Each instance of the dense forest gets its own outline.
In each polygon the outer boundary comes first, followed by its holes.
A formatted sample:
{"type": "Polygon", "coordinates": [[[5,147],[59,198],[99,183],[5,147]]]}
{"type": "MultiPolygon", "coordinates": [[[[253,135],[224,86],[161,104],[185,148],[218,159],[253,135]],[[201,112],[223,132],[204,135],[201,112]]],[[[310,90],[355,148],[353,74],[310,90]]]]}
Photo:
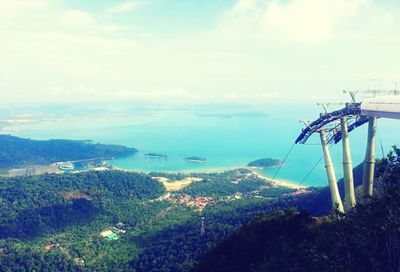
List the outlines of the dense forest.
{"type": "Polygon", "coordinates": [[[203,177],[204,181],[202,182],[196,182],[191,184],[180,191],[180,193],[185,194],[196,196],[211,196],[215,197],[228,196],[235,194],[236,192],[240,192],[247,195],[253,192],[258,193],[259,188],[263,186],[264,190],[268,189],[272,187],[272,185],[267,183],[261,179],[256,179],[252,176],[250,171],[245,169],[237,169],[239,170],[230,171],[223,173],[218,173],[196,175],[195,173],[193,176],[196,177],[196,176],[203,177]]]}
{"type": "Polygon", "coordinates": [[[283,210],[266,215],[261,216],[248,225],[233,234],[203,257],[200,263],[193,271],[244,271],[349,271],[400,271],[400,197],[400,150],[396,148],[387,158],[378,164],[376,176],[377,190],[377,196],[371,199],[365,199],[343,218],[339,220],[331,216],[319,217],[313,217],[307,212],[294,209],[283,210]]]}
{"type": "MultiPolygon", "coordinates": [[[[190,207],[176,202],[183,194],[179,191],[172,193],[169,199],[162,198],[167,194],[162,184],[148,175],[120,171],[86,172],[78,174],[47,175],[0,179],[0,271],[54,271],[55,267],[60,271],[187,271],[191,269],[200,256],[239,227],[248,223],[257,215],[276,208],[281,198],[294,191],[284,187],[274,187],[274,195],[267,198],[257,197],[256,192],[262,193],[272,188],[256,176],[250,176],[248,170],[236,170],[218,174],[195,174],[205,181],[191,184],[204,184],[200,187],[187,186],[187,192],[193,198],[199,195],[206,196],[214,196],[214,200],[201,212],[195,207],[190,207]],[[124,233],[119,240],[111,241],[100,236],[100,232],[119,224],[123,224],[124,233]],[[200,216],[206,217],[206,234],[200,237],[200,216]],[[244,198],[234,199],[227,197],[232,192],[242,194],[244,198]],[[227,188],[227,192],[221,191],[220,184],[227,188]],[[241,182],[247,184],[242,188],[241,182]]],[[[166,174],[171,180],[185,178],[183,174],[166,174]]]]}
{"type": "Polygon", "coordinates": [[[105,240],[98,234],[103,230],[122,222],[125,230],[134,231],[150,224],[149,220],[168,206],[163,202],[154,203],[151,209],[147,209],[146,202],[160,196],[165,192],[162,184],[143,174],[127,173],[120,171],[101,171],[97,172],[86,172],[78,174],[48,175],[12,178],[0,178],[0,271],[55,271],[53,267],[62,267],[59,271],[77,271],[81,269],[76,260],[84,255],[89,270],[114,270],[127,262],[140,251],[134,244],[122,239],[114,243],[105,240]],[[107,253],[107,257],[98,255],[107,253]]]}
{"type": "MultiPolygon", "coordinates": [[[[291,258],[294,253],[286,251],[288,246],[296,248],[299,252],[310,249],[307,260],[316,263],[325,257],[319,244],[312,248],[306,246],[327,239],[324,235],[335,235],[334,230],[342,231],[341,235],[346,235],[350,225],[340,225],[347,220],[368,220],[369,214],[359,214],[358,211],[371,211],[367,206],[360,205],[343,220],[337,221],[329,217],[316,218],[312,216],[330,214],[329,188],[309,188],[305,194],[298,194],[296,190],[270,184],[245,168],[221,173],[182,174],[162,173],[141,174],[121,171],[87,172],[76,174],[49,175],[9,178],[0,178],[0,271],[146,271],[189,271],[198,265],[195,271],[217,271],[231,257],[240,260],[238,251],[254,256],[236,267],[240,271],[248,271],[249,267],[263,271],[264,267],[274,270],[273,263],[283,262],[284,258],[279,259],[280,254],[286,258],[291,258]],[[178,182],[189,177],[199,179],[180,190],[168,192],[158,180],[160,176],[172,182],[178,182]],[[183,198],[188,198],[192,201],[204,197],[212,199],[203,210],[179,201],[183,198]],[[108,239],[100,235],[103,231],[115,229],[123,229],[116,240],[108,239]],[[269,263],[264,263],[265,255],[276,249],[282,241],[282,248],[273,257],[269,263]],[[205,217],[205,233],[200,235],[201,217],[205,217]],[[298,212],[290,207],[295,207],[309,212],[298,212]]],[[[381,162],[377,169],[378,180],[385,180],[384,184],[388,184],[388,176],[396,177],[395,166],[398,155],[393,154],[389,159],[381,162]]],[[[361,167],[355,167],[356,184],[360,183],[361,167]]],[[[329,246],[335,247],[338,242],[329,240],[329,246]]],[[[360,228],[368,221],[361,221],[356,227],[360,228]]],[[[300,265],[293,271],[303,271],[300,265]]],[[[343,192],[343,181],[338,185],[343,192]]],[[[387,214],[383,214],[378,220],[383,220],[387,214]]],[[[384,202],[389,208],[393,204],[384,202]]],[[[381,198],[370,200],[379,202],[381,198]]],[[[293,255],[295,259],[302,255],[293,255]]]]}
{"type": "Polygon", "coordinates": [[[47,234],[60,230],[65,230],[71,225],[87,223],[99,216],[118,217],[114,205],[123,205],[124,201],[136,202],[160,196],[165,191],[161,184],[142,174],[128,173],[116,171],[93,171],[77,174],[51,175],[47,174],[39,176],[11,178],[0,178],[0,238],[32,238],[40,235],[47,234]]]}
{"type": "Polygon", "coordinates": [[[0,135],[0,169],[6,169],[18,167],[35,164],[47,164],[55,162],[98,158],[103,159],[108,159],[114,157],[120,157],[132,155],[136,153],[137,149],[116,145],[112,145],[94,144],[88,141],[64,140],[57,140],[59,139],[42,141],[20,138],[8,135],[0,135]]]}

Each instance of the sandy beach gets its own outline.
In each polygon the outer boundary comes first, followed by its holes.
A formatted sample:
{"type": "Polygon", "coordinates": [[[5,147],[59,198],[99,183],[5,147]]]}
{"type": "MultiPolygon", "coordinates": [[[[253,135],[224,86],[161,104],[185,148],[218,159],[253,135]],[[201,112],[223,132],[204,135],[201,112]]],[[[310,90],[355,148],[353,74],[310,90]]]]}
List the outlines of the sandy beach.
{"type": "Polygon", "coordinates": [[[247,169],[251,170],[253,174],[260,178],[265,180],[270,183],[289,188],[294,189],[304,189],[308,187],[306,186],[297,184],[293,182],[285,180],[274,180],[270,178],[266,177],[261,174],[256,170],[247,168],[247,169]]]}
{"type": "MultiPolygon", "coordinates": [[[[236,170],[241,169],[245,169],[251,171],[253,175],[257,176],[259,178],[263,179],[269,183],[279,186],[285,187],[293,189],[302,189],[309,188],[306,186],[297,184],[294,182],[286,180],[274,180],[261,174],[258,170],[260,168],[252,167],[235,166],[231,167],[216,168],[200,169],[196,169],[181,171],[162,171],[165,173],[181,173],[191,175],[189,174],[204,173],[210,174],[215,173],[222,173],[228,171],[236,170]]],[[[114,170],[118,170],[130,172],[133,172],[148,173],[144,171],[139,169],[132,169],[128,170],[115,167],[113,167],[114,170]]]]}

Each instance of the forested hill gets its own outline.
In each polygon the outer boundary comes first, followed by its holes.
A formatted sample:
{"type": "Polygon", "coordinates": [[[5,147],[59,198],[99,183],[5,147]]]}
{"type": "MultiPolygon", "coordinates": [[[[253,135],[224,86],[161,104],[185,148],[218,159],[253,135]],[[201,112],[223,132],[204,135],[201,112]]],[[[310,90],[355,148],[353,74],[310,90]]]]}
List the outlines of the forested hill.
{"type": "MultiPolygon", "coordinates": [[[[233,170],[225,173],[213,174],[197,174],[203,180],[191,184],[204,183],[201,187],[188,185],[189,191],[181,192],[166,192],[162,183],[150,175],[120,171],[90,171],[77,174],[67,173],[59,175],[49,174],[24,177],[0,178],[0,271],[134,271],[138,272],[159,271],[188,271],[203,253],[235,229],[253,219],[256,214],[275,208],[274,203],[281,197],[289,197],[294,190],[270,185],[256,175],[249,175],[248,170],[233,170]],[[198,207],[177,201],[184,199],[189,193],[192,204],[196,201],[205,201],[202,196],[214,196],[200,215],[198,207]],[[102,238],[101,231],[112,230],[117,232],[120,239],[115,240],[102,238]],[[203,236],[199,235],[201,214],[207,218],[207,233],[203,236]],[[242,196],[238,199],[233,198],[232,192],[242,196]],[[119,233],[115,226],[121,227],[124,232],[119,233]],[[221,185],[226,191],[221,191],[221,185]]],[[[165,174],[172,180],[176,177],[177,181],[188,177],[183,174],[165,174]]]]}
{"type": "Polygon", "coordinates": [[[0,135],[0,169],[6,169],[34,164],[46,164],[61,161],[66,161],[97,158],[102,159],[116,157],[128,156],[137,153],[136,149],[118,145],[114,145],[94,144],[87,141],[65,140],[58,140],[60,139],[40,141],[15,137],[10,135],[0,135]]]}
{"type": "Polygon", "coordinates": [[[260,217],[232,235],[203,257],[200,263],[193,271],[226,272],[252,271],[257,272],[265,271],[278,272],[293,271],[355,271],[400,271],[400,197],[400,150],[395,148],[395,152],[377,166],[377,173],[376,182],[380,190],[376,190],[376,196],[363,204],[357,204],[356,208],[340,220],[328,216],[322,217],[312,217],[306,212],[298,212],[294,209],[280,211],[260,217]]]}
{"type": "MultiPolygon", "coordinates": [[[[0,239],[11,238],[32,238],[62,230],[74,225],[87,223],[96,218],[106,218],[112,214],[115,221],[118,217],[115,206],[121,205],[130,206],[126,203],[134,206],[144,200],[159,197],[164,191],[164,187],[158,182],[145,175],[136,173],[128,173],[120,171],[90,171],[77,174],[48,174],[30,177],[0,178],[0,239]]],[[[138,211],[131,210],[132,215],[138,211]]]]}
{"type": "Polygon", "coordinates": [[[144,174],[120,171],[91,171],[79,173],[51,174],[9,178],[0,178],[0,271],[128,271],[143,272],[190,271],[201,257],[205,253],[242,226],[249,224],[255,217],[289,207],[297,207],[308,210],[315,215],[329,212],[329,198],[326,189],[308,188],[305,193],[298,194],[297,190],[271,185],[245,168],[219,173],[178,174],[166,173],[144,174]],[[167,191],[160,181],[166,179],[171,183],[184,181],[190,178],[196,181],[177,191],[167,191]],[[116,240],[102,237],[101,232],[112,230],[120,237],[116,240]],[[201,216],[205,216],[205,235],[200,235],[201,216]],[[208,204],[202,211],[198,209],[206,200],[208,204]],[[123,232],[119,232],[118,228],[122,228],[123,232]]]}
{"type": "MultiPolygon", "coordinates": [[[[163,203],[155,203],[152,209],[148,209],[146,203],[152,199],[160,197],[165,191],[163,185],[146,175],[135,173],[128,173],[121,171],[93,171],[76,174],[47,174],[38,176],[7,178],[0,178],[0,271],[114,271],[120,266],[127,265],[125,259],[138,254],[138,247],[131,241],[108,241],[100,236],[100,232],[111,227],[122,221],[124,229],[136,229],[165,208],[163,203]],[[80,254],[97,262],[87,260],[88,269],[84,269],[79,261],[80,254]]],[[[126,271],[124,268],[117,271],[126,271]]]]}

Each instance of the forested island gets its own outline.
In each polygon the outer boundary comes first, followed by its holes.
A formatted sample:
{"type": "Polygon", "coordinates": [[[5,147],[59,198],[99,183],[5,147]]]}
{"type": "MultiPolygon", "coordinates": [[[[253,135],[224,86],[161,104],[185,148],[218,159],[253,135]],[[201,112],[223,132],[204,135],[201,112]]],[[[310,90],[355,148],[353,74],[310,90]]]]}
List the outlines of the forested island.
{"type": "Polygon", "coordinates": [[[196,156],[190,156],[185,158],[186,161],[195,162],[206,162],[206,158],[204,158],[196,156]]]}
{"type": "Polygon", "coordinates": [[[48,164],[56,162],[90,159],[110,159],[116,157],[123,157],[132,155],[136,153],[138,149],[117,145],[108,145],[79,140],[66,140],[62,139],[44,140],[36,140],[21,138],[9,135],[0,135],[0,169],[7,169],[38,164],[48,164]]]}
{"type": "Polygon", "coordinates": [[[145,157],[152,158],[165,158],[163,159],[167,158],[167,155],[158,153],[150,152],[149,153],[145,153],[145,157]]]}
{"type": "Polygon", "coordinates": [[[279,159],[267,158],[264,158],[260,159],[253,161],[248,164],[249,167],[276,167],[281,165],[282,163],[279,159]]]}

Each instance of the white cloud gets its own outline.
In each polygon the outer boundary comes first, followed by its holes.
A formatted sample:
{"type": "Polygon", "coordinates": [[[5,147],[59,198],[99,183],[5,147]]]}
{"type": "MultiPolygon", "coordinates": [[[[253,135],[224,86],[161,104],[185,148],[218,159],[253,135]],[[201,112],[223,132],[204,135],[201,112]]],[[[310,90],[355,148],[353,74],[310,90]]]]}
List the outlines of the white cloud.
{"type": "Polygon", "coordinates": [[[109,7],[106,11],[107,13],[114,14],[130,12],[136,9],[140,4],[139,2],[133,1],[128,1],[109,7]]]}
{"type": "Polygon", "coordinates": [[[51,88],[50,86],[49,93],[51,95],[59,95],[64,93],[65,91],[63,90],[65,89],[59,86],[52,86],[51,88]]]}
{"type": "Polygon", "coordinates": [[[69,25],[86,26],[90,26],[95,24],[96,23],[96,19],[95,18],[92,14],[78,10],[67,10],[67,11],[61,13],[61,23],[69,25]]]}
{"type": "Polygon", "coordinates": [[[277,34],[282,33],[285,38],[301,42],[314,44],[325,42],[331,38],[336,27],[344,20],[355,14],[360,10],[361,6],[365,1],[361,0],[328,0],[324,1],[316,0],[297,0],[285,5],[283,5],[276,0],[269,4],[264,15],[264,27],[273,31],[277,34]]]}
{"type": "Polygon", "coordinates": [[[310,96],[322,93],[329,96],[345,88],[361,88],[367,85],[360,85],[372,77],[399,81],[400,56],[397,52],[400,45],[399,29],[400,5],[390,9],[384,5],[377,6],[372,0],[240,0],[217,19],[213,28],[200,33],[191,30],[181,35],[174,32],[160,34],[154,26],[138,25],[134,27],[118,23],[117,17],[119,13],[134,9],[133,2],[126,2],[101,12],[89,12],[72,9],[60,1],[40,0],[0,0],[0,102],[29,100],[42,101],[92,101],[142,99],[162,101],[262,101],[292,99],[306,99],[310,96]]]}
{"type": "Polygon", "coordinates": [[[221,31],[226,32],[232,36],[240,37],[242,35],[247,38],[250,35],[259,35],[269,42],[275,42],[313,44],[318,44],[323,43],[331,39],[335,31],[341,28],[349,19],[360,14],[363,8],[366,7],[369,1],[365,0],[290,0],[286,1],[280,0],[273,0],[269,1],[261,0],[239,0],[236,5],[222,16],[219,27],[221,31]]]}
{"type": "Polygon", "coordinates": [[[29,10],[34,11],[36,12],[44,9],[51,5],[51,2],[48,0],[36,0],[32,1],[16,0],[11,1],[5,0],[0,0],[0,18],[3,19],[18,16],[25,13],[29,10]]]}
{"type": "Polygon", "coordinates": [[[96,31],[101,35],[101,31],[108,32],[112,32],[117,30],[117,25],[111,22],[105,21],[101,17],[91,13],[75,9],[67,9],[56,1],[42,0],[34,0],[30,1],[18,0],[8,1],[4,0],[0,0],[0,35],[5,35],[5,33],[19,34],[20,35],[33,33],[40,34],[53,32],[54,33],[61,33],[76,34],[87,33],[87,31],[96,31]]]}
{"type": "Polygon", "coordinates": [[[181,89],[177,89],[173,90],[153,91],[118,91],[113,93],[114,96],[120,98],[128,99],[143,98],[161,99],[176,98],[186,98],[191,95],[187,92],[181,89]]]}
{"type": "Polygon", "coordinates": [[[249,101],[253,102],[258,101],[258,102],[275,100],[280,98],[280,94],[281,93],[277,92],[265,91],[267,92],[249,93],[229,93],[221,94],[219,98],[222,98],[223,100],[227,100],[239,102],[249,102],[249,101]]]}
{"type": "Polygon", "coordinates": [[[53,86],[49,88],[48,94],[49,94],[55,97],[68,98],[73,98],[77,96],[83,98],[93,98],[93,95],[95,95],[99,94],[99,92],[92,88],[85,85],[80,85],[80,86],[73,88],[67,88],[60,86],[53,86]]]}

